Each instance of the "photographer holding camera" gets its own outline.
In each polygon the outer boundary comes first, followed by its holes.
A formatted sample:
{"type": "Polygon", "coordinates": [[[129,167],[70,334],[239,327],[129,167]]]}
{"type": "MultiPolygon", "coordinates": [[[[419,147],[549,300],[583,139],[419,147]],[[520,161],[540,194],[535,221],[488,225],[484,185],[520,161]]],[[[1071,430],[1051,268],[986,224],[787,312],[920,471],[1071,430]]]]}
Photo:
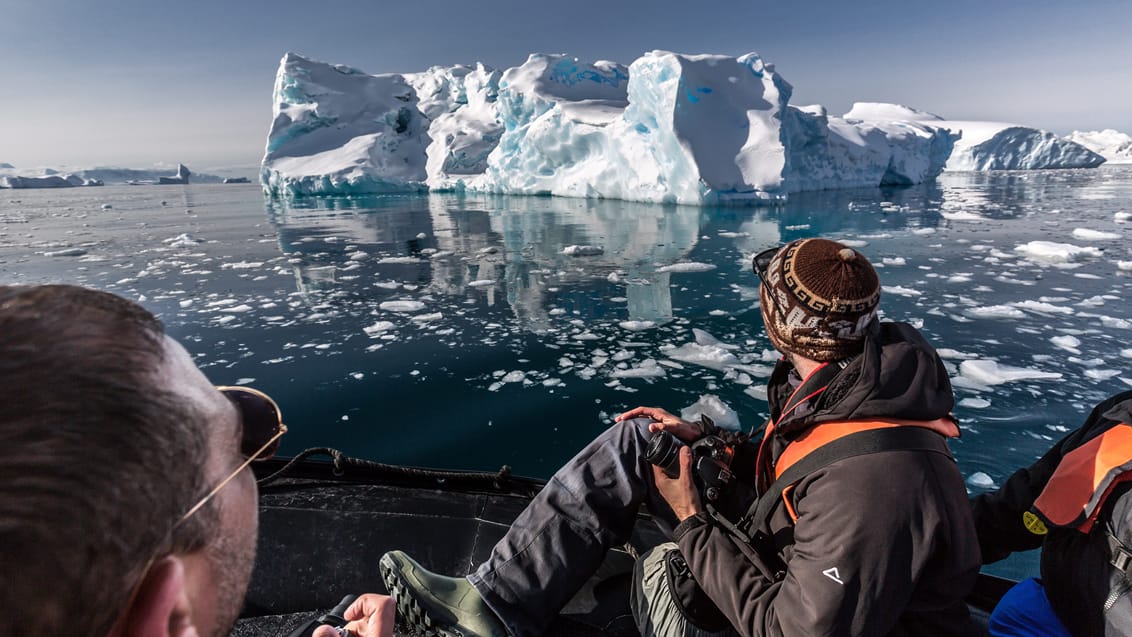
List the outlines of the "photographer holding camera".
{"type": "Polygon", "coordinates": [[[643,635],[964,635],[969,625],[964,597],[974,584],[981,561],[963,481],[945,441],[957,435],[949,376],[935,351],[911,325],[877,320],[880,283],[866,257],[836,241],[804,238],[755,256],[754,269],[761,282],[760,307],[770,341],[783,355],[767,384],[771,416],[758,442],[715,428],[708,419],[692,424],[659,408],[639,407],[628,412],[557,472],[494,548],[491,557],[465,579],[432,574],[398,550],[380,560],[384,577],[408,622],[466,636],[539,635],[600,564],[608,548],[626,542],[642,503],[675,541],[647,552],[637,563],[632,602],[634,616],[643,635]]]}

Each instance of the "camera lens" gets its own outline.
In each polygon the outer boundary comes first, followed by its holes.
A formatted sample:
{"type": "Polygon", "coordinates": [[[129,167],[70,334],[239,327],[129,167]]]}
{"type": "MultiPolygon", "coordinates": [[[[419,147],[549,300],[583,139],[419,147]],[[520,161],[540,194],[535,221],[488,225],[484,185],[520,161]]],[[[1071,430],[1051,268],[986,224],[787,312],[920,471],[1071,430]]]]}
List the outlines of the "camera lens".
{"type": "Polygon", "coordinates": [[[679,454],[679,449],[685,445],[670,433],[662,430],[653,433],[644,456],[645,460],[661,468],[664,473],[670,478],[676,478],[680,475],[679,454]]]}

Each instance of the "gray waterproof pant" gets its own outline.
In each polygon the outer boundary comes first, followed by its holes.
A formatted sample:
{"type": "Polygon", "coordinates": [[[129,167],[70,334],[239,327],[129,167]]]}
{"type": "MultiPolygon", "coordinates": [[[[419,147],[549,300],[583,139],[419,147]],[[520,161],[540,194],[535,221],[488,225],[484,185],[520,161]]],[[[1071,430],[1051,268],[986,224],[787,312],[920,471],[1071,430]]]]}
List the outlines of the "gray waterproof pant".
{"type": "MultiPolygon", "coordinates": [[[[489,559],[467,577],[515,637],[533,637],[543,634],[556,615],[599,567],[608,549],[628,541],[640,506],[644,503],[660,527],[670,536],[676,522],[673,512],[654,487],[651,465],[642,458],[649,440],[648,420],[641,418],[611,426],[560,469],[520,515],[503,538],[495,546],[489,559]]],[[[652,622],[650,609],[645,618],[637,618],[640,627],[652,622]]],[[[650,577],[652,592],[659,594],[662,588],[650,577]]],[[[637,604],[646,609],[660,608],[658,604],[637,604]]],[[[675,633],[657,633],[666,637],[675,637],[675,633]]]]}

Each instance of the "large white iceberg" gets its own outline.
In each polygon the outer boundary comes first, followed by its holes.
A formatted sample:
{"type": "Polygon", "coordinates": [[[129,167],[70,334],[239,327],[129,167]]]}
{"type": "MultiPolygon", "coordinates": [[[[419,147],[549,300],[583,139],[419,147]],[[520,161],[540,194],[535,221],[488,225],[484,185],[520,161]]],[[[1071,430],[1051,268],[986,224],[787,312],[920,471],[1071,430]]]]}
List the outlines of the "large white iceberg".
{"type": "Polygon", "coordinates": [[[1090,131],[1086,132],[1076,131],[1067,136],[1069,140],[1082,145],[1105,157],[1107,163],[1114,164],[1132,163],[1132,136],[1112,129],[1106,129],[1101,131],[1090,131]]]}
{"type": "Polygon", "coordinates": [[[533,55],[522,65],[499,73],[483,66],[435,67],[422,73],[373,75],[288,54],[282,59],[275,83],[274,115],[260,177],[266,191],[279,194],[334,194],[438,190],[515,194],[540,194],[693,204],[774,202],[797,190],[915,183],[935,177],[942,170],[956,136],[944,128],[910,123],[856,123],[827,116],[822,109],[788,107],[792,87],[758,56],[681,55],[654,50],[626,67],[612,62],[584,63],[566,55],[533,55]]]}
{"type": "Polygon", "coordinates": [[[79,174],[64,174],[52,169],[44,169],[30,173],[19,170],[9,163],[1,163],[0,168],[0,188],[21,189],[44,188],[60,188],[84,186],[102,186],[102,181],[92,178],[87,178],[79,174]]]}
{"type": "Polygon", "coordinates": [[[1043,130],[1007,123],[983,121],[948,120],[932,113],[894,104],[858,102],[843,118],[863,122],[904,123],[948,129],[960,135],[946,164],[946,171],[975,170],[1029,170],[1059,168],[1092,168],[1104,162],[1105,158],[1082,145],[1043,130]]]}

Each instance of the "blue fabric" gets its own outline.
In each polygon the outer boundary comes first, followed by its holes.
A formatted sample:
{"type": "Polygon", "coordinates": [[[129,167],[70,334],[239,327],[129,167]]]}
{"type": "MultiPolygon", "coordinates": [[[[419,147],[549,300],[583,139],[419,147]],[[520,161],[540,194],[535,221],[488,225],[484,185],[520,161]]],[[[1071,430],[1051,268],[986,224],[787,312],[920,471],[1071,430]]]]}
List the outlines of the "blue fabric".
{"type": "Polygon", "coordinates": [[[1041,583],[1033,577],[1020,582],[1010,589],[1001,599],[990,616],[989,625],[989,632],[992,637],[1072,637],[1052,609],[1041,583]]]}

